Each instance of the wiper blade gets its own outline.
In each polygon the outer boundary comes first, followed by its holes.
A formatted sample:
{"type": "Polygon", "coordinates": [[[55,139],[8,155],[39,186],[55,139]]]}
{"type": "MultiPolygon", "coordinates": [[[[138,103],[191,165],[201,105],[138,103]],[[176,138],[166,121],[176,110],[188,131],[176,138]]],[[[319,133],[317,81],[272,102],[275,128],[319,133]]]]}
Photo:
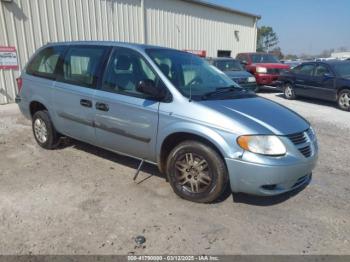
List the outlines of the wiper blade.
{"type": "Polygon", "coordinates": [[[217,90],[210,92],[209,92],[203,95],[202,98],[202,99],[206,99],[215,95],[220,95],[229,92],[240,92],[244,90],[245,89],[238,87],[234,86],[231,86],[227,87],[220,87],[215,89],[217,90]]]}

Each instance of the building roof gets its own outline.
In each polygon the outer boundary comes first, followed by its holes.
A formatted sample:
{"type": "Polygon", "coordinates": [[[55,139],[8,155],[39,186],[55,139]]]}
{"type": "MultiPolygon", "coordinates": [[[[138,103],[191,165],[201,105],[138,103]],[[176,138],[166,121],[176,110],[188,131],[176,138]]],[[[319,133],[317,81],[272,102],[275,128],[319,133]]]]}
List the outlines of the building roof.
{"type": "Polygon", "coordinates": [[[261,16],[256,14],[246,12],[235,9],[228,7],[211,3],[208,2],[203,0],[183,0],[181,1],[191,2],[200,5],[216,9],[230,12],[246,16],[253,17],[259,19],[261,19],[261,16]]]}

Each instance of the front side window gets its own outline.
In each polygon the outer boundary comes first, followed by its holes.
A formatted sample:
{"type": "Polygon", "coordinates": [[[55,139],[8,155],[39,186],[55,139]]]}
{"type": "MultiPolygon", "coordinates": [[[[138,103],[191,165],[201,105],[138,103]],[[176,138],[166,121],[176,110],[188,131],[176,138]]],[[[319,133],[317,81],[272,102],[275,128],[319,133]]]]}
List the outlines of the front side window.
{"type": "Polygon", "coordinates": [[[186,97],[190,97],[197,100],[212,98],[220,98],[215,95],[219,95],[221,99],[227,99],[237,92],[242,91],[242,88],[214,66],[209,64],[208,62],[190,53],[168,49],[148,49],[146,52],[163,73],[182,94],[186,97]]]}
{"type": "Polygon", "coordinates": [[[103,81],[102,90],[109,92],[111,92],[133,96],[140,97],[145,97],[145,94],[141,93],[137,91],[137,86],[140,81],[148,80],[152,80],[156,84],[158,84],[159,80],[156,75],[148,64],[142,56],[136,52],[131,50],[122,48],[117,48],[114,52],[111,57],[109,64],[107,67],[103,81]]]}
{"type": "Polygon", "coordinates": [[[64,60],[63,71],[63,80],[66,82],[83,86],[90,87],[95,87],[99,66],[101,63],[105,53],[106,47],[80,46],[69,48],[64,60]]]}
{"type": "Polygon", "coordinates": [[[333,67],[335,71],[340,77],[347,78],[347,79],[350,78],[350,62],[340,62],[342,63],[335,64],[333,67]]]}
{"type": "Polygon", "coordinates": [[[55,72],[59,59],[62,55],[64,51],[64,47],[60,46],[54,46],[52,47],[48,47],[41,51],[36,55],[28,66],[26,72],[31,75],[34,75],[46,78],[54,79],[55,77],[55,72]]]}
{"type": "Polygon", "coordinates": [[[315,69],[315,76],[318,77],[324,77],[325,74],[329,74],[330,73],[327,67],[323,65],[318,65],[315,69]]]}

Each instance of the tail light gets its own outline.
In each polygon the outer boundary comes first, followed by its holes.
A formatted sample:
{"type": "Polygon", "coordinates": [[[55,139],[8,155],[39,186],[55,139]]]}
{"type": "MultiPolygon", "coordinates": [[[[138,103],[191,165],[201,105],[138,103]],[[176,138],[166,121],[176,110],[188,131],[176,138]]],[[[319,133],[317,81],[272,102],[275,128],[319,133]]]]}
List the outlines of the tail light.
{"type": "Polygon", "coordinates": [[[21,77],[20,77],[16,79],[18,89],[18,93],[20,93],[23,86],[23,81],[21,77]]]}

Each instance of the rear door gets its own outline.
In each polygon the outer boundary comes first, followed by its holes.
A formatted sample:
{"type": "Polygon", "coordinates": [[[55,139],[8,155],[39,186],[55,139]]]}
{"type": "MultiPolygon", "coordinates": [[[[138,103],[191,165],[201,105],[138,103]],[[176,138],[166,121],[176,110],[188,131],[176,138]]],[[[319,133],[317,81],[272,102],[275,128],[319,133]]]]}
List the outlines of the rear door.
{"type": "Polygon", "coordinates": [[[295,82],[294,86],[295,88],[295,92],[297,95],[306,96],[312,96],[312,87],[313,73],[315,68],[315,64],[311,63],[309,64],[304,64],[293,70],[295,73],[295,82]]]}
{"type": "Polygon", "coordinates": [[[137,52],[131,49],[118,47],[114,49],[105,72],[101,87],[95,94],[95,101],[96,113],[95,117],[96,133],[97,139],[99,146],[136,157],[152,161],[156,159],[155,149],[158,124],[158,116],[159,102],[141,93],[136,90],[138,83],[142,80],[149,79],[160,84],[160,81],[146,60],[137,52]]]}
{"type": "Polygon", "coordinates": [[[52,100],[54,105],[57,129],[64,134],[77,139],[94,144],[95,140],[94,117],[95,117],[94,96],[99,76],[100,76],[104,61],[108,52],[109,47],[86,45],[71,46],[67,49],[63,60],[61,64],[60,75],[53,87],[52,96],[52,100]]]}
{"type": "Polygon", "coordinates": [[[311,85],[312,87],[310,90],[311,93],[310,96],[321,99],[334,101],[336,100],[335,75],[329,67],[328,65],[320,63],[321,64],[317,64],[316,68],[315,68],[311,85]]]}

